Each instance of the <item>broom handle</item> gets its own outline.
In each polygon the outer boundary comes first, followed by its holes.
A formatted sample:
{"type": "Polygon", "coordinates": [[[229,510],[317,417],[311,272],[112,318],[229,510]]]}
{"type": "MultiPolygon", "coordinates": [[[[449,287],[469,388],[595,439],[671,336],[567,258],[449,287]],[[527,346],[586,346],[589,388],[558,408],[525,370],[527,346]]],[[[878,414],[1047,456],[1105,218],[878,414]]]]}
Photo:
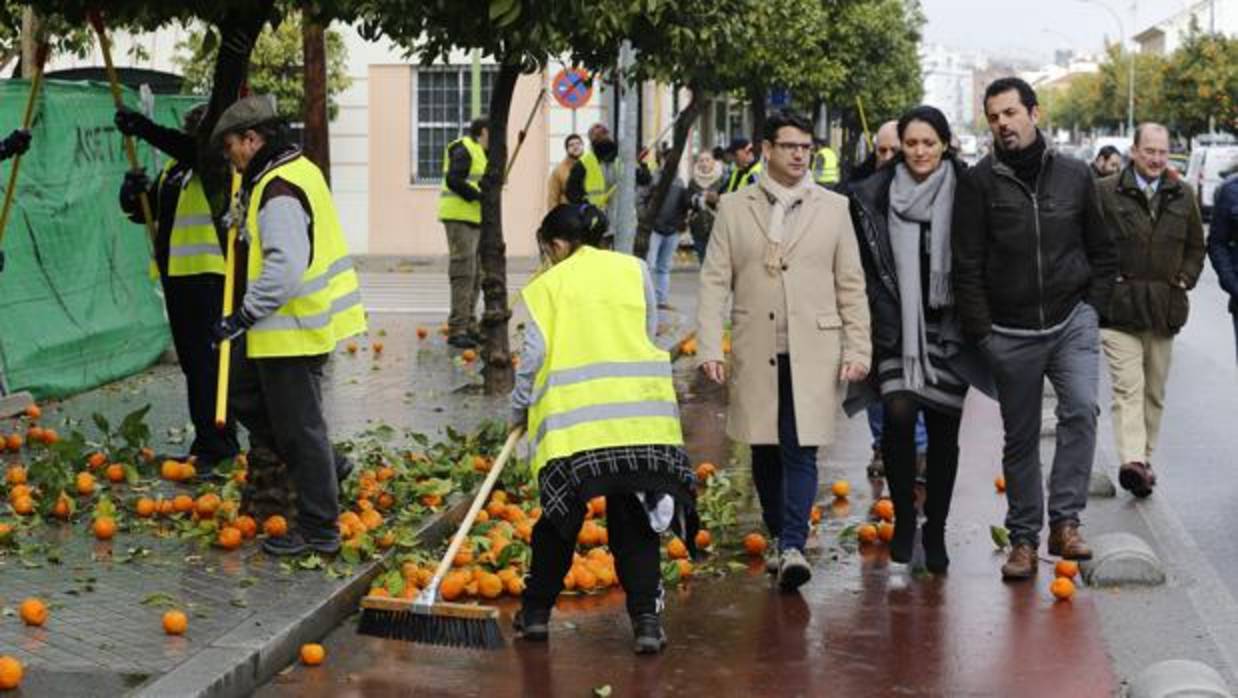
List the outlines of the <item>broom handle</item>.
{"type": "MultiPolygon", "coordinates": [[[[98,37],[115,106],[118,110],[124,107],[123,97],[117,73],[111,56],[110,43],[105,31],[101,14],[93,10],[89,15],[89,20],[98,37]]],[[[143,191],[138,194],[146,229],[151,240],[156,239],[156,231],[153,219],[151,206],[147,193],[143,191]]],[[[135,147],[132,137],[125,135],[123,140],[131,171],[136,171],[140,169],[135,147]]]]}
{"type": "MultiPolygon", "coordinates": [[[[235,291],[236,261],[236,241],[239,225],[239,212],[234,210],[226,237],[224,286],[222,306],[222,317],[227,317],[233,312],[235,291]]],[[[219,345],[219,358],[216,393],[215,427],[222,430],[227,425],[228,393],[230,374],[231,340],[224,340],[219,345]]],[[[241,174],[234,170],[232,180],[232,196],[239,195],[241,174]]]]}
{"type": "Polygon", "coordinates": [[[523,431],[523,427],[517,427],[511,431],[500,453],[482,484],[472,504],[439,564],[431,581],[426,590],[436,596],[438,587],[450,569],[454,558],[462,546],[478,514],[497,481],[502,470],[513,451],[523,431]]]}
{"type": "MultiPolygon", "coordinates": [[[[49,51],[48,43],[40,43],[37,49],[34,70],[31,80],[31,84],[21,127],[27,131],[31,128],[37,96],[42,82],[43,67],[49,51]]],[[[0,242],[4,235],[10,213],[18,179],[19,168],[22,156],[18,155],[13,158],[8,185],[5,191],[3,206],[0,210],[0,242]]]]}

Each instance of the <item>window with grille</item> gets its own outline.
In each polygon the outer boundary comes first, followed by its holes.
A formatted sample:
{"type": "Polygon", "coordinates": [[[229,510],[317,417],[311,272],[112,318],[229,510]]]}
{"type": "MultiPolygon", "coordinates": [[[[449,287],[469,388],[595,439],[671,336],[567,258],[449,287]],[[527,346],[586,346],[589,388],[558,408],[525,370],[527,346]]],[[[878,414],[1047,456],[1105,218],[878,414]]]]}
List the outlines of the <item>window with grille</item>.
{"type": "MultiPolygon", "coordinates": [[[[413,129],[411,182],[415,184],[431,184],[441,182],[443,175],[443,159],[445,146],[465,134],[473,116],[471,112],[472,68],[468,65],[417,67],[413,73],[413,129]]],[[[481,104],[483,114],[488,106],[497,71],[496,66],[481,66],[481,104]]]]}

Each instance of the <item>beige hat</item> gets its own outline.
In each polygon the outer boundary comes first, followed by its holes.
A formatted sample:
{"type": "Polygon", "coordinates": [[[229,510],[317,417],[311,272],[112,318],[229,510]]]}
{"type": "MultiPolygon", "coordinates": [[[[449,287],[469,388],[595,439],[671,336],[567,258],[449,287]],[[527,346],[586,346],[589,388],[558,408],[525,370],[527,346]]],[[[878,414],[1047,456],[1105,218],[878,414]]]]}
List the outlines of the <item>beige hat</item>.
{"type": "Polygon", "coordinates": [[[275,101],[272,95],[251,95],[235,102],[221,115],[211,135],[211,142],[217,145],[222,142],[223,136],[227,133],[241,132],[263,124],[275,121],[279,118],[275,108],[275,101]]]}

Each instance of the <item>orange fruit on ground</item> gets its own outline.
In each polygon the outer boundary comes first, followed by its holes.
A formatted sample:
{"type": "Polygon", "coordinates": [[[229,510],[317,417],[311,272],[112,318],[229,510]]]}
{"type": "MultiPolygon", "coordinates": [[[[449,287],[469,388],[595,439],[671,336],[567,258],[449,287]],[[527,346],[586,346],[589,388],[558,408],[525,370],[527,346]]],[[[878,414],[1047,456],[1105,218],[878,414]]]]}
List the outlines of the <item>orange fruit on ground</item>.
{"type": "Polygon", "coordinates": [[[42,414],[41,408],[36,404],[31,404],[25,408],[24,413],[27,418],[34,420],[41,418],[42,414]]]}
{"type": "Polygon", "coordinates": [[[139,456],[143,461],[148,463],[154,461],[156,455],[153,449],[149,447],[143,447],[139,452],[139,456]]]}
{"type": "Polygon", "coordinates": [[[759,533],[754,532],[746,535],[743,539],[743,546],[746,553],[756,556],[764,553],[768,545],[765,537],[759,533]]]}
{"type": "Polygon", "coordinates": [[[76,475],[75,484],[76,490],[80,496],[88,496],[94,493],[96,486],[94,476],[88,472],[81,472],[76,475]]]}
{"type": "Polygon", "coordinates": [[[71,502],[68,496],[63,492],[59,493],[51,512],[54,517],[62,520],[66,520],[70,517],[72,510],[71,502]]]}
{"type": "Polygon", "coordinates": [[[589,509],[596,517],[602,517],[606,515],[606,498],[603,496],[599,496],[590,500],[588,504],[589,509]]]}
{"type": "Polygon", "coordinates": [[[667,543],[666,549],[668,557],[675,560],[687,558],[688,554],[686,546],[682,540],[676,537],[667,543]]]}
{"type": "Polygon", "coordinates": [[[16,659],[8,655],[0,657],[0,689],[5,691],[18,688],[23,678],[23,665],[16,659]]]}
{"type": "Polygon", "coordinates": [[[163,479],[171,481],[175,481],[178,479],[180,470],[180,462],[173,460],[164,460],[160,467],[160,474],[163,479]]]}
{"type": "Polygon", "coordinates": [[[7,449],[11,451],[18,451],[22,448],[23,442],[23,438],[18,434],[10,434],[5,441],[7,449]]]}
{"type": "Polygon", "coordinates": [[[12,526],[7,523],[0,522],[0,545],[7,544],[12,536],[13,530],[12,526]]]}
{"type": "Polygon", "coordinates": [[[495,574],[485,572],[480,575],[478,582],[479,593],[483,598],[494,599],[502,595],[504,588],[503,580],[495,574]]]}
{"type": "Polygon", "coordinates": [[[244,469],[239,469],[233,472],[232,481],[238,484],[246,484],[247,480],[247,471],[244,469]]]}
{"type": "Polygon", "coordinates": [[[113,518],[105,516],[96,519],[92,525],[92,531],[97,540],[104,541],[111,540],[114,536],[116,532],[116,524],[113,518]]]}
{"type": "Polygon", "coordinates": [[[449,575],[443,579],[440,585],[439,591],[442,598],[447,601],[451,601],[460,598],[464,591],[465,583],[460,576],[449,575]]]}
{"type": "Polygon", "coordinates": [[[382,353],[384,346],[382,342],[371,342],[371,350],[376,354],[382,353]]]}
{"type": "Polygon", "coordinates": [[[377,546],[381,549],[388,549],[395,545],[396,539],[396,533],[392,530],[388,530],[381,535],[376,541],[377,546]]]}
{"type": "Polygon", "coordinates": [[[878,538],[882,541],[888,543],[892,540],[894,533],[894,525],[887,521],[882,521],[877,526],[877,530],[878,538]]]}
{"type": "Polygon", "coordinates": [[[217,495],[213,493],[208,493],[200,496],[195,503],[195,510],[199,517],[204,518],[213,517],[219,509],[221,502],[221,498],[217,495]]]}
{"type": "Polygon", "coordinates": [[[229,551],[238,549],[241,545],[243,541],[243,533],[238,529],[232,526],[228,526],[223,528],[218,532],[216,540],[217,545],[222,548],[229,551]]]}
{"type": "Polygon", "coordinates": [[[427,338],[429,334],[429,330],[427,328],[419,326],[416,330],[416,335],[419,340],[423,340],[427,338]]]}
{"type": "Polygon", "coordinates": [[[27,483],[27,471],[25,467],[18,465],[14,465],[7,468],[5,479],[9,485],[20,485],[27,483]]]}
{"type": "Polygon", "coordinates": [[[164,516],[170,516],[175,513],[175,503],[171,500],[158,500],[156,503],[159,515],[164,516]]]}
{"type": "Polygon", "coordinates": [[[509,595],[516,596],[521,595],[525,587],[523,578],[517,575],[504,580],[504,586],[506,591],[509,595]]]}
{"type": "Polygon", "coordinates": [[[236,518],[233,524],[242,534],[245,539],[251,539],[255,537],[257,533],[257,523],[251,516],[243,515],[236,518]]]}
{"type": "Polygon", "coordinates": [[[448,336],[450,331],[450,327],[446,322],[439,327],[439,333],[443,336],[448,336]]]}
{"type": "Polygon", "coordinates": [[[263,529],[266,534],[271,537],[277,537],[285,535],[288,530],[288,525],[286,519],[280,515],[273,515],[265,520],[263,524],[263,529]]]}
{"type": "Polygon", "coordinates": [[[346,346],[346,351],[350,354],[354,354],[358,351],[359,347],[357,343],[353,342],[349,342],[346,346]]]}
{"type": "Polygon", "coordinates": [[[420,499],[422,504],[427,507],[434,508],[439,507],[442,503],[442,496],[435,494],[425,494],[420,499]]]}
{"type": "Polygon", "coordinates": [[[823,513],[819,505],[813,505],[810,510],[810,521],[812,524],[816,524],[820,522],[823,516],[823,513]]]}
{"type": "Polygon", "coordinates": [[[870,544],[878,541],[878,532],[877,527],[870,523],[866,523],[859,526],[856,531],[858,540],[863,544],[870,544]]]}
{"type": "Polygon", "coordinates": [[[313,643],[302,644],[300,651],[300,657],[302,662],[308,666],[317,666],[322,664],[325,659],[326,653],[324,648],[321,644],[313,643]]]}
{"type": "Polygon", "coordinates": [[[395,506],[395,499],[392,494],[384,492],[378,497],[377,505],[379,509],[385,511],[390,509],[395,506]]]}
{"type": "Polygon", "coordinates": [[[43,626],[46,622],[48,617],[48,609],[42,600],[32,597],[22,601],[19,608],[19,616],[25,625],[37,627],[43,626]]]}
{"type": "Polygon", "coordinates": [[[181,464],[178,466],[177,479],[179,481],[187,481],[193,479],[196,475],[196,467],[191,463],[186,462],[181,464]]]}
{"type": "Polygon", "coordinates": [[[998,475],[995,479],[994,484],[996,492],[1001,493],[1005,492],[1006,488],[1006,484],[1005,479],[1003,475],[998,475]]]}
{"type": "Polygon", "coordinates": [[[681,559],[676,561],[677,567],[681,579],[687,579],[692,577],[694,570],[692,563],[686,559],[681,559]]]}
{"type": "Polygon", "coordinates": [[[378,482],[385,482],[393,479],[396,475],[395,469],[388,465],[384,465],[378,469],[376,473],[376,478],[378,482]]]}
{"type": "Polygon", "coordinates": [[[849,482],[842,480],[838,480],[833,483],[831,487],[831,491],[834,496],[841,499],[849,496],[850,490],[849,482]]]}
{"type": "Polygon", "coordinates": [[[709,480],[712,476],[716,474],[716,466],[709,462],[702,462],[697,467],[695,472],[698,482],[704,483],[709,480]]]}
{"type": "Polygon", "coordinates": [[[19,485],[13,485],[9,490],[9,498],[11,502],[23,496],[33,496],[33,489],[28,485],[23,484],[19,485]]]}
{"type": "Polygon", "coordinates": [[[461,354],[461,359],[466,363],[470,363],[476,360],[477,354],[475,350],[471,349],[464,349],[461,354]]]}
{"type": "Polygon", "coordinates": [[[35,503],[31,496],[27,495],[20,495],[12,501],[13,510],[16,514],[24,516],[32,514],[35,508],[35,503]]]}
{"type": "Polygon", "coordinates": [[[31,445],[42,442],[44,429],[36,425],[30,427],[27,431],[25,440],[27,444],[31,445]]]}
{"type": "Polygon", "coordinates": [[[694,541],[697,548],[702,549],[708,548],[712,542],[712,536],[708,530],[700,529],[695,536],[694,541]]]}
{"type": "Polygon", "coordinates": [[[101,452],[94,452],[88,457],[87,462],[88,467],[93,470],[102,467],[107,461],[106,455],[101,452]]]}
{"type": "Polygon", "coordinates": [[[577,588],[586,591],[594,589],[598,583],[597,575],[586,566],[582,565],[575,568],[574,576],[577,588]]]}
{"type": "Polygon", "coordinates": [[[172,501],[174,511],[178,513],[187,513],[195,509],[195,502],[193,498],[186,494],[182,494],[176,496],[172,501]]]}
{"type": "Polygon", "coordinates": [[[149,498],[143,497],[136,502],[135,509],[136,515],[141,518],[149,518],[154,515],[157,511],[158,506],[155,501],[149,498]]]}
{"type": "Polygon", "coordinates": [[[872,510],[873,515],[883,521],[888,522],[893,521],[894,517],[894,506],[890,499],[884,498],[879,500],[873,505],[872,510]]]}
{"type": "Polygon", "coordinates": [[[182,611],[176,610],[170,610],[165,612],[162,618],[162,626],[166,634],[176,636],[183,635],[187,630],[188,622],[188,618],[182,611]]]}
{"type": "Polygon", "coordinates": [[[1055,577],[1071,579],[1075,578],[1079,572],[1079,567],[1076,562],[1068,560],[1061,560],[1056,563],[1054,570],[1055,577]]]}
{"type": "Polygon", "coordinates": [[[361,514],[360,519],[367,529],[372,530],[381,527],[384,522],[383,516],[375,510],[371,509],[368,509],[361,514]]]}
{"type": "Polygon", "coordinates": [[[107,467],[105,474],[110,483],[121,483],[125,481],[126,475],[123,465],[119,464],[112,464],[107,467]]]}
{"type": "Polygon", "coordinates": [[[1065,577],[1056,577],[1050,585],[1050,590],[1053,596],[1058,600],[1070,600],[1073,596],[1075,592],[1075,585],[1071,580],[1065,577]]]}
{"type": "Polygon", "coordinates": [[[46,445],[52,445],[58,442],[59,438],[58,433],[53,429],[47,428],[42,430],[40,441],[46,445]]]}

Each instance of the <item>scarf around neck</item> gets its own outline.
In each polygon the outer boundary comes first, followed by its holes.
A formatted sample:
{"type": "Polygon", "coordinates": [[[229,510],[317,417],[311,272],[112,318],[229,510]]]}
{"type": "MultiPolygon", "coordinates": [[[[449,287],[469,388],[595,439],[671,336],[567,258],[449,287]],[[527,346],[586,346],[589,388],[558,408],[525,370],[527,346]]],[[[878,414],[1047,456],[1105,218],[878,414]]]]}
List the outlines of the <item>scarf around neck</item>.
{"type": "Polygon", "coordinates": [[[722,163],[715,160],[713,168],[707,171],[703,171],[698,167],[694,165],[692,177],[694,183],[703,190],[711,189],[722,179],[723,169],[722,163]]]}
{"type": "Polygon", "coordinates": [[[1010,151],[1003,150],[999,147],[995,148],[996,157],[1013,170],[1017,178],[1029,187],[1034,187],[1042,165],[1047,145],[1042,133],[1037,129],[1036,140],[1031,144],[1022,150],[1010,151]]]}
{"type": "Polygon", "coordinates": [[[811,190],[813,183],[811,177],[807,175],[791,187],[782,186],[770,176],[767,170],[760,174],[757,184],[771,201],[770,216],[766,232],[767,239],[764,264],[768,273],[777,276],[782,264],[782,247],[785,231],[785,219],[787,212],[803,201],[811,190]]]}
{"type": "Polygon", "coordinates": [[[951,286],[951,237],[952,213],[956,182],[954,167],[948,160],[943,160],[939,167],[923,181],[917,182],[903,163],[897,164],[890,188],[888,226],[899,291],[904,379],[911,389],[922,387],[926,380],[936,383],[936,376],[927,357],[927,341],[921,275],[921,230],[923,224],[928,224],[929,282],[929,307],[937,310],[953,305],[951,286]]]}

